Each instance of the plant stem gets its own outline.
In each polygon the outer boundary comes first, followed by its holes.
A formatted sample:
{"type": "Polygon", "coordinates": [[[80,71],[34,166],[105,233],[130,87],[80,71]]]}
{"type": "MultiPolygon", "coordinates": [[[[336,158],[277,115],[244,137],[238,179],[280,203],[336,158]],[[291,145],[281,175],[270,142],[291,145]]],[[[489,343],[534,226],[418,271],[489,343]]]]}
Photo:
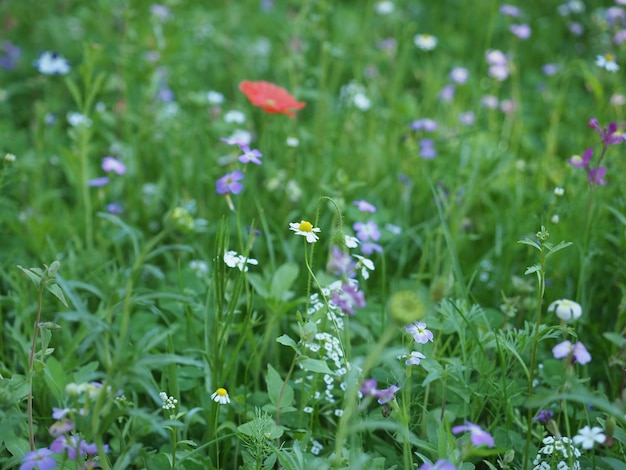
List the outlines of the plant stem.
{"type": "Polygon", "coordinates": [[[41,279],[38,290],[38,308],[34,327],[33,340],[29,360],[29,382],[28,405],[28,416],[29,438],[31,451],[35,451],[33,416],[33,372],[35,351],[38,331],[38,326],[40,322],[42,306],[43,293],[45,282],[45,277],[41,279]]]}

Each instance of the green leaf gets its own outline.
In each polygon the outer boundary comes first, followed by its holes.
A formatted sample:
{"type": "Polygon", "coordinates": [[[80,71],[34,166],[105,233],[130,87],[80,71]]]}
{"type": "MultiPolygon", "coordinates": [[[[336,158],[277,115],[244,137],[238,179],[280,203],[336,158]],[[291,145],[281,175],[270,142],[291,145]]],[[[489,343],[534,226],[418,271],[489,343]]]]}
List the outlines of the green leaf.
{"type": "Polygon", "coordinates": [[[55,283],[51,284],[46,285],[46,289],[53,295],[62,302],[65,307],[68,307],[68,304],[64,296],[62,289],[55,283]]]}
{"type": "Polygon", "coordinates": [[[268,363],[268,372],[266,376],[266,381],[268,388],[268,393],[271,403],[278,408],[282,408],[292,405],[294,394],[293,390],[289,385],[284,383],[277,371],[268,363]],[[283,383],[285,388],[283,390],[283,383]],[[280,395],[282,390],[282,396],[280,395]]]}
{"type": "Polygon", "coordinates": [[[281,344],[292,348],[296,353],[300,354],[300,352],[297,346],[297,344],[292,338],[285,334],[282,335],[276,339],[277,342],[281,344]]]}
{"type": "Polygon", "coordinates": [[[44,377],[48,387],[56,399],[60,402],[62,401],[64,389],[68,381],[66,374],[60,362],[54,357],[49,357],[46,362],[46,365],[44,371],[44,377]]]}
{"type": "Polygon", "coordinates": [[[39,288],[42,279],[45,273],[39,268],[25,268],[19,265],[16,266],[22,271],[30,278],[37,288],[39,288]]]}
{"type": "Polygon", "coordinates": [[[335,375],[335,373],[330,369],[325,361],[309,358],[305,358],[301,360],[300,359],[299,364],[306,370],[312,372],[325,373],[323,374],[335,375]]]}
{"type": "Polygon", "coordinates": [[[603,335],[604,337],[619,348],[622,348],[626,346],[626,338],[619,334],[610,332],[605,332],[603,335]]]}
{"type": "Polygon", "coordinates": [[[541,270],[541,266],[540,264],[536,264],[527,268],[524,274],[527,275],[533,273],[538,272],[541,270]]]}
{"type": "Polygon", "coordinates": [[[270,290],[270,294],[272,298],[280,300],[289,300],[289,290],[297,278],[299,273],[299,266],[294,263],[287,263],[280,266],[275,272],[271,282],[270,290]]]}
{"type": "Polygon", "coordinates": [[[535,248],[540,251],[541,251],[541,247],[538,242],[535,241],[530,239],[521,239],[523,240],[518,240],[518,243],[527,245],[535,248]]]}

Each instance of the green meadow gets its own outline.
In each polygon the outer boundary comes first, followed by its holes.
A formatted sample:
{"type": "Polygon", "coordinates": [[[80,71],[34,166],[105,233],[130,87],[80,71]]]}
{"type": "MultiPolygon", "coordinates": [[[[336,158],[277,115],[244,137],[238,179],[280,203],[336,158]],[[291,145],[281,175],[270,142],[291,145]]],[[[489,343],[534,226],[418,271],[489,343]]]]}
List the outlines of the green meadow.
{"type": "Polygon", "coordinates": [[[513,0],[506,4],[488,0],[163,0],[158,4],[140,0],[4,0],[0,10],[0,469],[83,469],[316,469],[525,470],[626,469],[626,88],[626,0],[513,0]]]}

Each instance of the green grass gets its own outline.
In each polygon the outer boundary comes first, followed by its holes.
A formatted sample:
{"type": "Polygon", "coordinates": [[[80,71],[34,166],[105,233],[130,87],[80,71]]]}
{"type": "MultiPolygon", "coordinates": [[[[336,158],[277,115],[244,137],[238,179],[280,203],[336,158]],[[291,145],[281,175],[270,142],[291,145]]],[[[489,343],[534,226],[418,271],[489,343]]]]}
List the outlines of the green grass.
{"type": "Polygon", "coordinates": [[[456,469],[529,469],[548,436],[573,438],[585,426],[600,427],[607,442],[580,451],[579,468],[625,469],[626,216],[624,143],[607,146],[587,123],[594,116],[603,128],[613,121],[624,133],[623,70],[612,73],[595,65],[596,56],[611,53],[623,69],[624,49],[611,38],[624,24],[605,20],[611,2],[587,1],[584,11],[560,15],[558,2],[520,1],[520,19],[502,15],[497,2],[450,0],[443,2],[395,0],[392,14],[377,14],[375,1],[163,1],[170,15],[162,20],[146,1],[8,1],[0,5],[3,28],[0,55],[7,54],[7,41],[22,49],[18,61],[0,75],[0,466],[19,469],[28,451],[52,447],[51,425],[63,421],[52,409],[66,409],[74,427],[64,435],[94,445],[77,462],[52,445],[57,468],[75,469],[96,462],[104,469],[419,468],[446,458],[456,469]],[[238,87],[243,80],[275,82],[305,104],[294,119],[253,106],[238,87]],[[353,275],[364,298],[349,316],[336,307],[352,288],[328,266],[335,244],[345,253],[362,254],[376,265],[366,280],[359,267],[353,275]],[[358,235],[354,224],[372,221],[379,227],[381,252],[345,247],[344,235],[358,235]],[[241,128],[263,154],[261,165],[238,163],[239,148],[220,141],[241,128]],[[68,75],[45,75],[32,66],[40,51],[57,51],[71,63],[68,75]],[[607,166],[606,185],[589,185],[585,171],[566,162],[589,148],[595,150],[591,166],[607,166]],[[593,359],[585,366],[554,358],[552,348],[564,340],[583,343],[593,359]],[[560,298],[580,303],[583,317],[564,324],[547,307],[560,298]],[[507,53],[509,75],[503,82],[490,77],[485,53],[494,49],[507,53]],[[216,193],[216,180],[237,169],[244,173],[242,192],[226,196],[216,193]],[[473,445],[468,434],[451,431],[469,420],[494,437],[494,447],[473,445]],[[374,378],[379,389],[401,387],[388,404],[358,393],[365,379],[374,378]],[[454,67],[466,67],[470,76],[449,101],[439,96],[454,67]],[[288,228],[305,219],[321,229],[317,243],[309,243],[288,228]],[[403,327],[423,320],[435,339],[419,345],[403,327]],[[230,250],[257,262],[244,271],[226,265],[224,253],[230,250]],[[433,51],[420,50],[412,41],[416,34],[431,34],[439,40],[433,51]],[[107,154],[125,163],[125,174],[107,173],[100,165],[107,154]],[[483,106],[484,96],[515,102],[512,113],[483,106]],[[438,123],[435,132],[411,130],[410,123],[426,117],[438,123]],[[532,35],[524,41],[508,31],[511,23],[531,25],[532,35]],[[414,350],[426,356],[419,365],[407,365],[397,357],[414,350]],[[437,154],[432,160],[419,157],[423,139],[431,139],[437,154]],[[348,90],[359,90],[370,101],[367,110],[356,107],[348,90]],[[80,111],[93,124],[72,127],[66,115],[80,111]],[[555,412],[547,425],[532,420],[542,408],[555,412]],[[225,387],[231,403],[218,404],[211,395],[225,387]],[[162,409],[161,391],[177,400],[174,409],[162,409]],[[225,122],[229,110],[241,111],[245,123],[225,122]],[[375,204],[376,213],[358,211],[357,199],[375,204]],[[92,188],[86,182],[108,175],[108,185],[92,188]],[[209,90],[223,94],[221,105],[208,102],[209,90]],[[541,72],[547,62],[559,65],[555,76],[541,72]],[[474,112],[473,124],[461,124],[459,115],[474,112]],[[584,32],[576,37],[570,23],[581,23],[584,32]],[[386,50],[379,43],[391,37],[396,46],[386,50]]]}

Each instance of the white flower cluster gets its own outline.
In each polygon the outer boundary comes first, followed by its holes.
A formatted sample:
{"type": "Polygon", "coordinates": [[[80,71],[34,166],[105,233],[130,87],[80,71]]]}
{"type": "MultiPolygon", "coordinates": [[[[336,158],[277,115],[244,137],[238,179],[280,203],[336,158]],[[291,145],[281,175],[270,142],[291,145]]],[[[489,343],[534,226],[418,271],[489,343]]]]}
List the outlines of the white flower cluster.
{"type": "Polygon", "coordinates": [[[540,448],[533,462],[533,470],[550,470],[554,469],[561,470],[581,470],[580,464],[577,459],[581,456],[580,450],[575,447],[569,438],[565,437],[558,437],[548,436],[541,442],[545,445],[540,448]]]}
{"type": "Polygon", "coordinates": [[[167,410],[171,410],[175,409],[178,402],[179,401],[172,396],[168,396],[166,392],[160,392],[159,395],[163,403],[162,405],[162,409],[167,410]]]}

